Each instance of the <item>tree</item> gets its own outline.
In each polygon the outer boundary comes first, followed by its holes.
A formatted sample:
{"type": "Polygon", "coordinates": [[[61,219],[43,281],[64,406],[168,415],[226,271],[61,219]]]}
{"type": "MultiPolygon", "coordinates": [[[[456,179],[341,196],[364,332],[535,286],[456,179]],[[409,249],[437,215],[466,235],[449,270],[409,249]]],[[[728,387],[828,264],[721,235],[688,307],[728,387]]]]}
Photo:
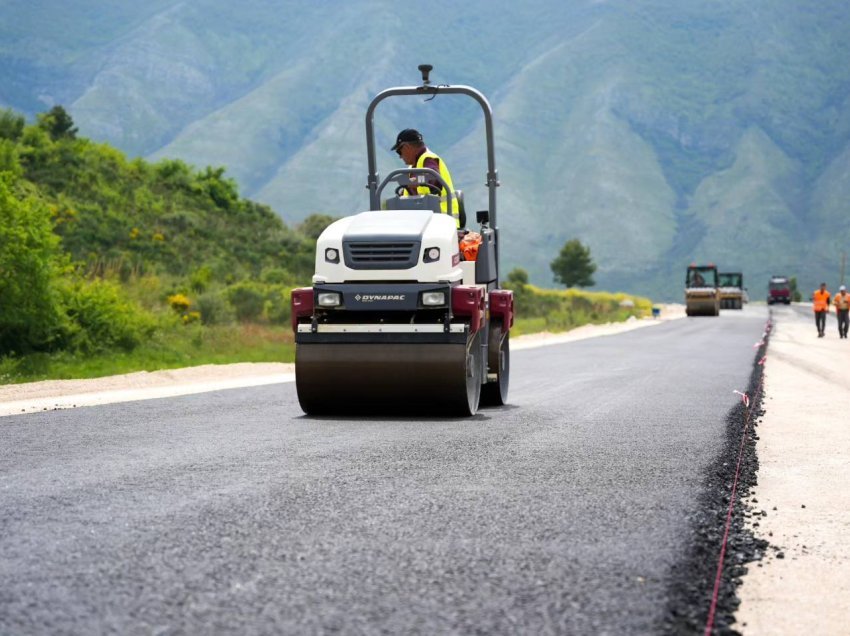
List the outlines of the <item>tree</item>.
{"type": "Polygon", "coordinates": [[[584,247],[577,238],[566,242],[556,259],[552,261],[550,265],[556,281],[568,287],[587,287],[595,284],[592,275],[596,270],[596,266],[592,260],[589,247],[584,247]]]}
{"type": "Polygon", "coordinates": [[[54,141],[65,138],[74,139],[78,130],[74,125],[73,119],[61,105],[56,105],[48,112],[37,115],[38,126],[47,132],[54,141]]]}
{"type": "Polygon", "coordinates": [[[802,299],[802,295],[798,288],[798,284],[796,276],[792,276],[789,280],[789,285],[791,296],[792,302],[800,303],[802,299]]]}
{"type": "Polygon", "coordinates": [[[25,126],[25,120],[23,116],[19,115],[10,109],[0,110],[0,138],[16,141],[19,139],[25,126]]]}
{"type": "Polygon", "coordinates": [[[507,282],[515,286],[523,286],[529,284],[529,276],[526,270],[518,267],[510,271],[507,276],[507,282]]]}
{"type": "Polygon", "coordinates": [[[307,236],[314,241],[318,239],[319,235],[332,223],[339,218],[323,214],[312,214],[305,219],[297,226],[297,230],[307,236]]]}
{"type": "Polygon", "coordinates": [[[196,182],[201,191],[205,192],[218,208],[230,211],[239,209],[239,199],[238,188],[235,180],[228,178],[224,176],[225,168],[221,166],[217,167],[207,166],[203,172],[198,175],[196,182]]]}

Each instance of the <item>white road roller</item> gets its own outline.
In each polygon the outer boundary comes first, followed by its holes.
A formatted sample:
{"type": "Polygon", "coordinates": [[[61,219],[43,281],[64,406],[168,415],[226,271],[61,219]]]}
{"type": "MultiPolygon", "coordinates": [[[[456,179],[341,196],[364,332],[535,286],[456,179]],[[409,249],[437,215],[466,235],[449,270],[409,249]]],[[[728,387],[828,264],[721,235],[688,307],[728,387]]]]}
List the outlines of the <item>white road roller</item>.
{"type": "MultiPolygon", "coordinates": [[[[475,415],[480,405],[504,405],[507,399],[510,367],[509,333],[514,317],[513,292],[500,289],[496,200],[497,179],[491,109],[485,96],[470,86],[430,85],[430,65],[421,65],[422,85],[385,89],[372,100],[366,113],[366,132],[370,210],[333,222],[318,238],[313,286],[292,291],[292,318],[296,347],[296,384],[299,403],[307,414],[393,413],[475,415]],[[407,186],[423,186],[427,177],[445,186],[438,172],[426,168],[393,170],[381,181],[377,172],[373,119],[376,106],[391,96],[430,96],[438,94],[469,95],[481,106],[484,116],[488,165],[486,179],[489,195],[488,209],[477,212],[475,230],[481,237],[476,260],[465,260],[458,243],[468,230],[462,204],[460,232],[452,216],[441,212],[441,197],[436,194],[407,195],[407,186]]],[[[448,193],[462,202],[461,192],[448,193]]]]}

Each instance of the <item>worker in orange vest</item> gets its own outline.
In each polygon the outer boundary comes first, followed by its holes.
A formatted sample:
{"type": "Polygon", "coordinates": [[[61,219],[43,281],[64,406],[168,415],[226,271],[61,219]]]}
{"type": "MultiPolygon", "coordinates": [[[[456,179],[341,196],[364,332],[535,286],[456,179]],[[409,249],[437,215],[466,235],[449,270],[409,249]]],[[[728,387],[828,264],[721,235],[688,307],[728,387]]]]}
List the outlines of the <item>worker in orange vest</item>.
{"type": "Polygon", "coordinates": [[[818,330],[818,337],[824,337],[825,333],[826,316],[828,314],[830,302],[830,294],[826,288],[826,283],[821,283],[820,288],[814,291],[812,297],[816,326],[818,330]]]}
{"type": "Polygon", "coordinates": [[[847,294],[846,287],[841,285],[838,292],[835,297],[834,300],[838,322],[839,336],[845,339],[848,337],[848,324],[850,320],[850,294],[847,294]]]}

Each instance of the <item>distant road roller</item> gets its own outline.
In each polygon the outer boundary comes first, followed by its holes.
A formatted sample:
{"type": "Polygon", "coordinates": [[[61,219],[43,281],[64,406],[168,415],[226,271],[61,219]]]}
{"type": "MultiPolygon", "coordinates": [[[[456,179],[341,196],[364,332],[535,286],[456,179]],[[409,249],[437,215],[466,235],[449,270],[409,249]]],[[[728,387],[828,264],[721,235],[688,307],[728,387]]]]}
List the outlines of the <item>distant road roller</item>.
{"type": "Polygon", "coordinates": [[[366,112],[366,140],[370,210],[334,222],[318,237],[313,287],[292,290],[292,318],[296,347],[296,386],[300,407],[308,414],[398,413],[472,416],[481,405],[496,406],[507,403],[510,368],[509,334],[514,320],[513,292],[500,288],[496,190],[499,184],[496,171],[491,107],[483,94],[469,86],[430,85],[430,65],[421,65],[422,85],[385,89],[372,100],[366,112]],[[486,139],[488,208],[476,213],[477,257],[465,259],[459,243],[467,235],[464,205],[460,205],[461,231],[452,216],[442,212],[439,194],[408,195],[435,178],[448,193],[448,210],[453,196],[462,203],[462,192],[451,192],[437,172],[423,167],[392,170],[382,181],[378,174],[373,118],[377,105],[392,96],[433,96],[439,95],[468,95],[482,107],[486,139]]]}
{"type": "Polygon", "coordinates": [[[721,309],[742,309],[744,302],[743,274],[740,272],[718,272],[721,309]]]}
{"type": "Polygon", "coordinates": [[[718,274],[716,266],[712,264],[706,265],[691,264],[686,271],[685,291],[686,311],[686,316],[718,316],[720,312],[720,291],[718,285],[718,274]]]}

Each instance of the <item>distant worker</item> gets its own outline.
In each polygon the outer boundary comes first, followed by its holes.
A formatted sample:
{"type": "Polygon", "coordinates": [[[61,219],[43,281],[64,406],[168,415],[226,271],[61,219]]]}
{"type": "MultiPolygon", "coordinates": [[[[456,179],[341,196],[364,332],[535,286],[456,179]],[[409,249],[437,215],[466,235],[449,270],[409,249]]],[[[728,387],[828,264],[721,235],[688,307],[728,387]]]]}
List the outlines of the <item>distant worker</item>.
{"type": "Polygon", "coordinates": [[[826,283],[821,283],[820,288],[814,291],[812,296],[815,319],[816,326],[818,330],[818,337],[824,337],[825,331],[826,317],[829,311],[830,299],[830,294],[826,288],[826,283]]]}
{"type": "MultiPolygon", "coordinates": [[[[450,173],[444,161],[436,154],[427,148],[420,132],[414,129],[404,129],[399,133],[395,145],[390,149],[396,152],[406,165],[412,168],[429,168],[435,171],[440,175],[452,194],[451,213],[455,220],[457,227],[460,227],[459,208],[450,173]]],[[[407,186],[408,195],[435,194],[439,192],[441,199],[441,209],[443,213],[448,213],[448,193],[435,178],[427,176],[426,183],[417,187],[407,186]]]]}
{"type": "Polygon", "coordinates": [[[705,281],[702,275],[698,271],[694,271],[694,276],[692,282],[692,286],[697,287],[701,287],[705,286],[705,281]]]}
{"type": "Polygon", "coordinates": [[[839,337],[846,339],[848,336],[848,322],[850,322],[850,294],[848,294],[844,285],[840,285],[839,292],[835,295],[834,301],[838,322],[839,337]]]}

